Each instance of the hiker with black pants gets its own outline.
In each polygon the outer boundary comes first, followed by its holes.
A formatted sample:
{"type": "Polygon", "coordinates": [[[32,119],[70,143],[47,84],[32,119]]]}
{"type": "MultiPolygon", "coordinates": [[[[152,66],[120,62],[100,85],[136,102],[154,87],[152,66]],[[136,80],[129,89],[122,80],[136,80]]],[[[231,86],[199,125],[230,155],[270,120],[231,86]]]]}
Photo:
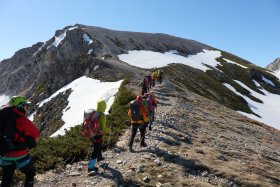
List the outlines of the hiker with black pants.
{"type": "Polygon", "coordinates": [[[91,142],[92,147],[93,147],[92,151],[88,165],[88,171],[89,173],[93,172],[98,171],[97,162],[103,160],[102,153],[102,147],[103,137],[104,133],[109,133],[110,129],[106,127],[106,116],[104,113],[107,106],[105,101],[104,100],[101,100],[97,101],[97,107],[96,111],[94,110],[89,113],[89,116],[85,116],[86,119],[85,119],[83,124],[84,128],[84,132],[83,134],[88,136],[91,142]]]}
{"type": "Polygon", "coordinates": [[[140,145],[140,146],[145,147],[147,146],[145,142],[145,137],[146,129],[148,121],[147,112],[142,102],[142,97],[140,96],[138,96],[136,100],[134,100],[129,103],[130,107],[130,110],[128,111],[128,115],[131,119],[131,125],[132,123],[131,132],[131,136],[128,145],[130,153],[131,152],[133,152],[133,145],[134,139],[137,133],[138,127],[139,129],[141,138],[140,145]]]}
{"type": "Polygon", "coordinates": [[[141,81],[142,91],[142,95],[143,95],[148,92],[147,81],[146,80],[146,76],[142,82],[141,81]]]}
{"type": "Polygon", "coordinates": [[[9,104],[11,108],[15,114],[16,118],[15,119],[15,130],[13,136],[14,148],[6,154],[3,155],[0,160],[0,165],[3,169],[2,174],[2,180],[1,187],[10,187],[13,182],[13,176],[15,171],[17,167],[21,172],[25,174],[25,180],[24,187],[34,187],[34,178],[36,173],[33,160],[29,154],[30,149],[34,148],[36,145],[36,140],[39,136],[39,132],[37,128],[25,115],[28,108],[28,103],[24,97],[19,96],[15,96],[10,99],[9,104]]]}

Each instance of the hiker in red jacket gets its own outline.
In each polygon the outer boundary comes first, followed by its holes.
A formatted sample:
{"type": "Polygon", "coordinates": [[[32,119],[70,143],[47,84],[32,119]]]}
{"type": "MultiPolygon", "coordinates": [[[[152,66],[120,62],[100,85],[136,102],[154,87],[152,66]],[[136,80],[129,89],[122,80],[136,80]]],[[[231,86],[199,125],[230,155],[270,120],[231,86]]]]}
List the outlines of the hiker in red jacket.
{"type": "Polygon", "coordinates": [[[2,180],[1,187],[9,187],[12,185],[14,173],[17,167],[21,172],[25,174],[25,180],[24,187],[33,187],[34,183],[35,170],[34,163],[29,153],[30,149],[35,148],[36,144],[35,140],[39,137],[39,132],[37,128],[25,115],[25,114],[28,109],[28,103],[24,97],[18,96],[14,96],[9,100],[9,105],[13,107],[13,111],[18,115],[15,121],[15,125],[16,131],[14,135],[14,140],[16,146],[15,149],[6,154],[1,157],[0,161],[0,165],[3,169],[2,176],[2,180]]]}

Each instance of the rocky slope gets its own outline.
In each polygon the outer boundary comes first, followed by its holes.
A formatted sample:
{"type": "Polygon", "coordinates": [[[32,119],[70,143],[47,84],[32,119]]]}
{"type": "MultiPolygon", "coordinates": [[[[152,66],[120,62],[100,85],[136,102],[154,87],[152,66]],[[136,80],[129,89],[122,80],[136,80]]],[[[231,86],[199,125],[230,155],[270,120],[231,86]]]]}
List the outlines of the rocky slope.
{"type": "Polygon", "coordinates": [[[146,148],[139,147],[139,133],[134,145],[135,153],[130,153],[126,147],[129,136],[129,128],[125,133],[115,147],[106,151],[104,154],[105,159],[101,164],[99,172],[92,176],[87,176],[87,161],[69,164],[64,168],[59,168],[37,176],[36,186],[134,186],[228,186],[232,187],[239,186],[280,186],[279,176],[280,160],[280,133],[274,129],[245,117],[217,103],[202,97],[189,91],[181,92],[175,90],[175,85],[167,80],[161,85],[154,87],[159,103],[156,114],[156,118],[152,131],[148,131],[146,141],[149,146],[146,148]]]}
{"type": "Polygon", "coordinates": [[[272,71],[275,71],[280,70],[280,58],[276,58],[273,62],[266,66],[266,68],[272,71]]]}

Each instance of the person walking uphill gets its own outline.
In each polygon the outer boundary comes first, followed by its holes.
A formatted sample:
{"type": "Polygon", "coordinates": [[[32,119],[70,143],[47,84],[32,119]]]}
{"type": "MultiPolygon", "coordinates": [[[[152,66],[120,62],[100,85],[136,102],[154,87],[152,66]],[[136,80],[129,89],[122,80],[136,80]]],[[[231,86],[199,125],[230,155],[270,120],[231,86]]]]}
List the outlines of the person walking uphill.
{"type": "MultiPolygon", "coordinates": [[[[9,107],[7,106],[0,111],[11,111],[13,115],[8,116],[14,116],[14,120],[12,124],[8,124],[15,128],[9,128],[10,132],[12,129],[12,140],[9,145],[10,151],[3,155],[0,160],[0,165],[3,169],[2,176],[2,180],[1,187],[10,187],[13,182],[13,176],[16,169],[17,168],[23,173],[25,174],[25,180],[24,187],[34,187],[34,182],[35,170],[34,163],[29,153],[30,149],[36,147],[36,140],[39,136],[39,132],[37,128],[25,115],[25,114],[28,109],[28,103],[24,97],[18,96],[13,96],[9,102],[9,107]]],[[[5,146],[3,141],[1,141],[1,149],[5,146]]],[[[4,124],[1,124],[1,130],[2,128],[4,124]]],[[[2,115],[1,118],[2,121],[2,115]]]]}
{"type": "Polygon", "coordinates": [[[146,124],[148,121],[147,111],[146,111],[145,107],[142,102],[142,98],[143,97],[139,96],[137,98],[129,103],[130,107],[129,112],[128,110],[128,115],[131,119],[132,128],[131,132],[131,136],[128,145],[129,147],[129,151],[132,152],[134,151],[132,147],[133,145],[134,139],[137,133],[138,127],[140,132],[141,137],[140,146],[144,146],[143,147],[147,146],[145,142],[146,124]]]}
{"type": "Polygon", "coordinates": [[[90,138],[91,144],[92,147],[93,145],[93,148],[88,165],[88,172],[90,173],[94,171],[98,171],[98,167],[96,166],[97,162],[103,160],[102,153],[102,147],[103,137],[104,133],[110,133],[110,129],[106,127],[106,116],[104,113],[107,106],[105,101],[104,100],[101,100],[97,101],[97,108],[96,110],[92,109],[85,111],[84,115],[83,130],[83,134],[90,138]]]}

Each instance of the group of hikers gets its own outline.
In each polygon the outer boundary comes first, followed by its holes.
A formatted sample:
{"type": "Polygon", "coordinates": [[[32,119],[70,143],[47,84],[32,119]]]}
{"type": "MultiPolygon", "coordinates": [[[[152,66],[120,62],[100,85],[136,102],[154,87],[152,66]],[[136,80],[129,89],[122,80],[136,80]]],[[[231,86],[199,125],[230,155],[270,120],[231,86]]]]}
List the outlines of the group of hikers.
{"type": "MultiPolygon", "coordinates": [[[[139,129],[140,133],[140,147],[147,147],[145,140],[146,129],[152,130],[152,124],[155,118],[155,113],[157,106],[157,101],[155,93],[150,89],[155,86],[155,82],[158,81],[160,85],[162,82],[162,73],[160,70],[153,73],[155,77],[150,80],[151,75],[148,71],[148,73],[141,82],[142,90],[141,95],[138,95],[136,99],[128,103],[129,107],[128,116],[131,120],[131,132],[128,144],[128,148],[130,152],[134,152],[133,145],[138,129],[139,129]],[[143,83],[147,89],[143,90],[143,83]],[[161,76],[155,76],[156,74],[161,76]]],[[[102,149],[103,133],[110,133],[111,129],[106,126],[106,115],[104,114],[106,107],[106,103],[102,100],[97,102],[97,111],[93,110],[85,111],[83,127],[84,127],[84,133],[89,137],[92,142],[93,150],[89,161],[88,168],[89,173],[98,171],[97,163],[103,159],[102,154],[102,149]],[[97,118],[98,122],[99,126],[97,124],[97,118]]]]}
{"type": "MultiPolygon", "coordinates": [[[[0,127],[0,167],[2,167],[2,178],[1,187],[10,187],[13,182],[13,177],[17,167],[25,175],[24,187],[34,187],[35,167],[34,162],[29,152],[31,149],[36,147],[36,141],[39,136],[39,130],[26,116],[30,104],[23,96],[12,96],[7,105],[1,107],[0,114],[0,118],[1,122],[0,127]]],[[[142,88],[142,94],[140,95],[134,100],[128,103],[129,107],[128,114],[131,120],[131,135],[128,144],[129,151],[134,153],[133,144],[138,128],[140,132],[140,147],[147,147],[145,140],[146,129],[152,130],[152,124],[155,118],[155,111],[157,107],[157,101],[154,92],[150,89],[155,86],[155,81],[162,82],[162,72],[157,71],[144,77],[142,88]],[[147,89],[143,89],[143,84],[145,84],[147,89]]],[[[102,157],[102,145],[104,134],[111,134],[111,129],[106,126],[106,119],[105,110],[107,106],[105,100],[99,100],[97,103],[97,109],[95,110],[91,109],[84,112],[83,130],[82,134],[86,136],[90,139],[92,147],[92,152],[89,159],[88,168],[88,172],[90,173],[98,171],[97,163],[105,158],[102,157]]]]}
{"type": "Polygon", "coordinates": [[[163,74],[161,70],[156,70],[151,73],[149,71],[148,73],[141,82],[142,90],[142,95],[143,95],[148,92],[151,88],[155,86],[155,83],[156,81],[161,84],[162,82],[163,74]]]}

